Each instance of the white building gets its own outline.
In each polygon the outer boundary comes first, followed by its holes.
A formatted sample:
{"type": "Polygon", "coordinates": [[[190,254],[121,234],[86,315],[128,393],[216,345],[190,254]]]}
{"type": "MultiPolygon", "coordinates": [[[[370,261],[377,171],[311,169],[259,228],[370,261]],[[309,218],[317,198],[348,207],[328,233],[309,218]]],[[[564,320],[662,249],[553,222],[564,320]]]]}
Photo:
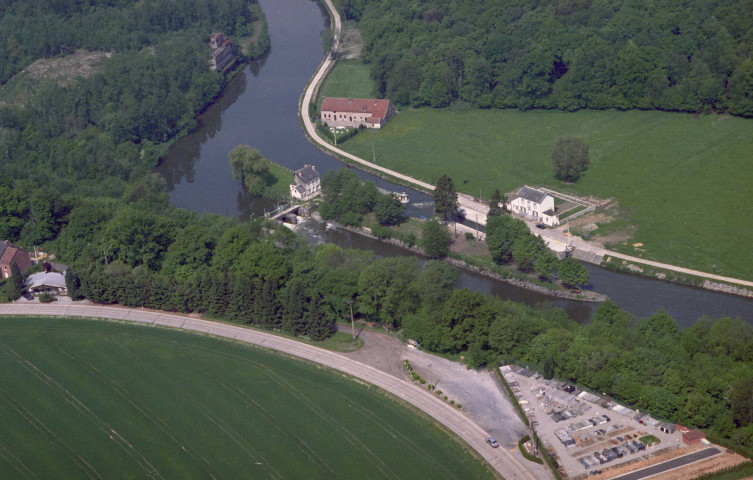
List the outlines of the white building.
{"type": "Polygon", "coordinates": [[[296,171],[294,177],[295,183],[290,185],[290,194],[292,199],[303,200],[307,199],[321,192],[321,181],[320,176],[313,165],[306,165],[301,169],[296,171]]]}
{"type": "Polygon", "coordinates": [[[554,197],[542,191],[524,185],[520,190],[515,198],[508,204],[508,209],[521,216],[541,222],[549,226],[557,226],[560,224],[558,215],[554,203],[554,197]]]}

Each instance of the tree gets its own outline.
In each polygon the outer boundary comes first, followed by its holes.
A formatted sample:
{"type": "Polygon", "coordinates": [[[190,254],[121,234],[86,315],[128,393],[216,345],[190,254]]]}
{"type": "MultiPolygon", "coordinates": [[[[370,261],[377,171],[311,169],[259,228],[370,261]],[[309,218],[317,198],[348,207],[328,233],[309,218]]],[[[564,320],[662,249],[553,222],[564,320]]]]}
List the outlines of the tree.
{"type": "Polygon", "coordinates": [[[452,179],[446,175],[442,175],[438,180],[434,191],[435,211],[442,219],[446,220],[450,217],[458,214],[458,208],[459,208],[456,191],[452,179]]]}
{"type": "Polygon", "coordinates": [[[18,298],[22,295],[23,290],[24,280],[19,268],[15,262],[12,262],[11,267],[11,277],[6,281],[5,286],[5,293],[10,300],[14,300],[18,298]]]}
{"type": "Polygon", "coordinates": [[[583,171],[585,171],[590,163],[589,148],[585,143],[578,139],[573,137],[565,137],[558,139],[556,144],[551,152],[554,173],[557,178],[567,182],[573,182],[579,179],[583,171]]]}
{"type": "Polygon", "coordinates": [[[531,271],[534,267],[534,263],[538,257],[544,255],[547,251],[545,244],[542,238],[535,235],[529,234],[521,237],[515,241],[513,251],[513,257],[520,270],[525,271],[531,271]]]}
{"type": "Polygon", "coordinates": [[[441,258],[447,255],[449,251],[450,235],[446,226],[434,220],[424,221],[421,227],[421,236],[420,245],[423,249],[425,254],[431,258],[441,258]]]}
{"type": "Polygon", "coordinates": [[[589,280],[589,274],[585,267],[572,257],[568,257],[560,263],[559,270],[559,277],[563,284],[572,288],[576,288],[587,284],[589,280]]]}
{"type": "Polygon", "coordinates": [[[382,195],[380,194],[377,198],[374,208],[374,214],[377,221],[382,225],[395,225],[401,222],[405,209],[402,203],[392,194],[382,195]]]}
{"type": "Polygon", "coordinates": [[[499,264],[508,262],[512,259],[515,242],[520,238],[531,234],[526,223],[522,220],[509,215],[505,215],[501,217],[492,217],[488,219],[486,227],[486,243],[490,253],[494,261],[499,264]]]}
{"type": "Polygon", "coordinates": [[[506,205],[507,201],[506,197],[500,193],[498,189],[495,189],[491,197],[490,204],[490,208],[486,218],[499,217],[506,213],[506,205]]]}
{"type": "Polygon", "coordinates": [[[272,182],[271,175],[269,171],[270,162],[256,149],[254,149],[247,145],[239,145],[229,153],[229,161],[233,171],[234,178],[242,183],[248,190],[251,195],[256,196],[262,196],[265,190],[272,182]]]}

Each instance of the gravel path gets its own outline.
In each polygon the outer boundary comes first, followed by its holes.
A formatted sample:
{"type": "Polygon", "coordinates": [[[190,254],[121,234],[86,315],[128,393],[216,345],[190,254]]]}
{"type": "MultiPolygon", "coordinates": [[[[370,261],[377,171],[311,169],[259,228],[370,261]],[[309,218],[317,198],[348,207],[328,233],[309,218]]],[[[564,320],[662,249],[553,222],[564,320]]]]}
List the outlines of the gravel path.
{"type": "Polygon", "coordinates": [[[325,350],[293,340],[246,328],[197,319],[181,315],[136,309],[74,304],[6,304],[0,305],[0,315],[70,316],[115,319],[130,322],[174,328],[227,338],[283,352],[345,373],[370,383],[409,403],[426,413],[461,438],[507,480],[516,479],[536,480],[544,477],[532,467],[538,466],[529,462],[524,464],[504,446],[493,450],[483,440],[489,433],[477,425],[465,414],[412,383],[338,353],[325,350]]]}

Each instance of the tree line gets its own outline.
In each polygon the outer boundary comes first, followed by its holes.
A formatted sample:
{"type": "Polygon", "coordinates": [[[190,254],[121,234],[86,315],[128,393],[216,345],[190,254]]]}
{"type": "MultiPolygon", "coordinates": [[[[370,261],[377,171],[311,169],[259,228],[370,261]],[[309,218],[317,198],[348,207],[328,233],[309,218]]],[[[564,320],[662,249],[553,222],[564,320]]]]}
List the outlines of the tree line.
{"type": "Polygon", "coordinates": [[[346,19],[356,21],[364,41],[364,56],[379,94],[400,105],[444,107],[459,99],[483,108],[558,109],[570,111],[584,108],[652,109],[692,112],[724,112],[747,117],[753,116],[753,2],[710,0],[689,3],[660,0],[645,6],[619,0],[578,0],[549,2],[522,0],[458,2],[450,0],[431,0],[427,2],[402,2],[398,0],[341,0],[340,9],[346,19]]]}

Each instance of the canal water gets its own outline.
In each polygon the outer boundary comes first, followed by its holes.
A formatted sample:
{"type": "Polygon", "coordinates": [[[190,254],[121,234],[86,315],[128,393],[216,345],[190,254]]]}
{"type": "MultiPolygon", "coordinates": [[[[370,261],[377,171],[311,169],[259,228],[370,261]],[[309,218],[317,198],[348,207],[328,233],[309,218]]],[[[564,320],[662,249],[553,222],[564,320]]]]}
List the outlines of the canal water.
{"type": "MultiPolygon", "coordinates": [[[[198,130],[174,143],[156,170],[167,180],[171,201],[176,205],[201,213],[215,213],[247,219],[254,215],[259,216],[275,207],[272,201],[251,197],[233,177],[227,154],[239,144],[249,144],[272,161],[295,170],[307,164],[315,165],[320,173],[345,166],[341,162],[317,149],[305,137],[297,114],[300,95],[324,56],[320,36],[329,26],[329,16],[318,2],[310,0],[259,0],[267,19],[272,51],[264,59],[247,66],[231,80],[220,98],[200,116],[198,130]]],[[[607,295],[621,307],[639,317],[647,317],[662,307],[682,326],[692,325],[700,316],[707,315],[716,318],[723,316],[739,317],[753,324],[753,300],[608,271],[595,266],[587,265],[591,275],[591,289],[607,295]]],[[[592,304],[554,299],[468,272],[461,272],[457,285],[530,304],[547,301],[566,310],[570,316],[580,321],[587,321],[596,306],[592,304]]],[[[300,230],[312,243],[327,242],[349,247],[373,250],[380,256],[409,255],[405,250],[361,236],[323,226],[310,225],[300,230]]],[[[407,191],[410,198],[408,214],[430,216],[433,210],[431,198],[425,194],[390,183],[356,169],[361,179],[374,181],[378,187],[392,191],[407,191]]]]}

